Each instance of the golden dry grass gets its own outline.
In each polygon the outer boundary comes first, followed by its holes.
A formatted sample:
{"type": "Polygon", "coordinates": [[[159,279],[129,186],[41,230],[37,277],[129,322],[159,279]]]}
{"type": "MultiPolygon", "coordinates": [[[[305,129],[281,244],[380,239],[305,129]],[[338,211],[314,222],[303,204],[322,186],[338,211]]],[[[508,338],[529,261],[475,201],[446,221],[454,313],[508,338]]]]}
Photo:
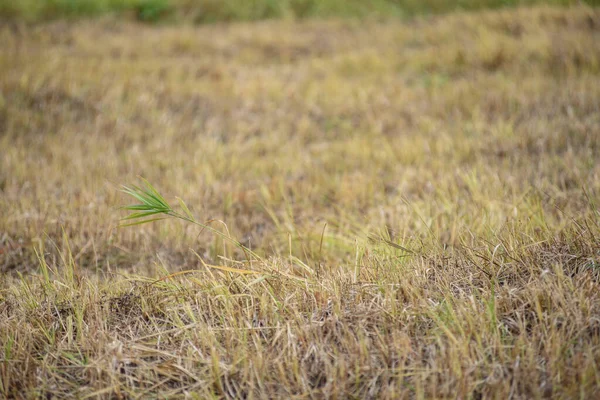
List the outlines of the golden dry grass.
{"type": "Polygon", "coordinates": [[[205,27],[150,27],[108,20],[0,27],[0,345],[0,392],[4,397],[147,398],[592,398],[600,395],[600,162],[600,15],[597,9],[580,7],[565,9],[539,8],[451,15],[403,22],[345,21],[266,22],[205,27]],[[242,251],[208,231],[173,220],[118,229],[119,207],[132,201],[118,191],[121,184],[138,183],[137,175],[149,179],[172,204],[181,196],[198,219],[234,236],[260,257],[249,266],[242,251]],[[205,267],[203,263],[256,271],[246,275],[205,267]],[[166,277],[191,268],[197,272],[166,277]]]}

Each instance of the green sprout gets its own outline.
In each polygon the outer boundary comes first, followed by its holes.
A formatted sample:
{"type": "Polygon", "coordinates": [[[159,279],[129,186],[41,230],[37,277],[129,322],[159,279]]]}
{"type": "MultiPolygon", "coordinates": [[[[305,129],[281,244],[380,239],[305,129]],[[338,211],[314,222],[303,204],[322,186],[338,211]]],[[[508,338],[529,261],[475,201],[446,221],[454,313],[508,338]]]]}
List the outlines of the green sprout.
{"type": "Polygon", "coordinates": [[[213,227],[208,224],[215,220],[210,220],[204,223],[197,220],[193,215],[183,200],[177,197],[179,204],[184,213],[176,211],[146,179],[142,178],[143,186],[122,186],[122,192],[136,199],[139,203],[120,207],[124,210],[131,211],[131,213],[122,219],[121,227],[137,225],[143,224],[165,219],[169,217],[185,221],[206,229],[232,243],[237,247],[243,250],[248,260],[254,259],[262,261],[261,257],[237,240],[213,227]],[[146,218],[155,216],[154,218],[146,218]]]}

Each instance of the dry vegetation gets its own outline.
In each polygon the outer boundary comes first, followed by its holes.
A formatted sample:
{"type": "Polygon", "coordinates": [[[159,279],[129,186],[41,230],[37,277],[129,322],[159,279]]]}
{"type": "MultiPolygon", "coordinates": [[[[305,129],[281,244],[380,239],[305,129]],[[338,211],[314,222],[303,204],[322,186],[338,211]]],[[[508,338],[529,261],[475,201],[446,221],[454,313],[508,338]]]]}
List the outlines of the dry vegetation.
{"type": "Polygon", "coordinates": [[[271,22],[203,27],[151,27],[109,20],[0,27],[0,397],[180,398],[592,398],[600,395],[600,14],[595,8],[540,8],[452,15],[404,22],[271,22]],[[152,182],[176,210],[178,196],[185,200],[195,217],[254,250],[250,256],[220,235],[176,219],[116,229],[129,198],[119,191],[120,185],[139,182],[138,174],[152,182]],[[254,271],[244,274],[209,265],[254,271]]]}

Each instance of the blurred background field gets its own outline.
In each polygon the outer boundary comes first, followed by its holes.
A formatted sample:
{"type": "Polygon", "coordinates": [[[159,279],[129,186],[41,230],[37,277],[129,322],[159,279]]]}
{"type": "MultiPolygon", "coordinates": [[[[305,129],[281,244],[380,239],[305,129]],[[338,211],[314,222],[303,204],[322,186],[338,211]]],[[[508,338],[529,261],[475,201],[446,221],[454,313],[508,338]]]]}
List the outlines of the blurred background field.
{"type": "Polygon", "coordinates": [[[97,398],[600,398],[600,11],[591,2],[375,1],[222,1],[0,1],[0,292],[0,397],[97,398]],[[235,238],[258,255],[252,258],[221,236],[172,220],[124,228],[117,225],[126,212],[118,207],[135,201],[119,191],[122,184],[137,184],[145,176],[175,208],[182,197],[196,218],[235,238]]]}
{"type": "Polygon", "coordinates": [[[375,0],[371,1],[347,0],[166,0],[0,0],[0,17],[9,18],[16,18],[27,21],[36,21],[60,18],[92,17],[107,14],[118,15],[149,22],[167,21],[172,22],[186,21],[195,23],[233,21],[245,21],[277,18],[378,17],[404,17],[421,14],[427,14],[466,10],[476,10],[514,6],[529,6],[537,4],[543,4],[559,6],[572,6],[580,4],[599,5],[600,0],[406,0],[375,0]]]}
{"type": "MultiPolygon", "coordinates": [[[[393,238],[423,235],[452,244],[461,230],[487,234],[520,208],[533,206],[525,200],[542,189],[578,213],[576,199],[582,185],[596,186],[598,74],[600,70],[597,10],[583,6],[576,9],[542,8],[467,13],[409,21],[275,21],[217,26],[152,26],[109,20],[77,22],[58,21],[16,30],[7,26],[0,31],[3,50],[0,56],[1,83],[2,207],[14,211],[3,215],[0,225],[9,239],[30,241],[48,234],[56,240],[62,237],[61,228],[73,236],[72,244],[84,249],[98,269],[118,251],[113,240],[124,240],[122,248],[158,240],[170,255],[184,254],[197,237],[180,234],[178,225],[158,225],[150,236],[144,234],[150,227],[120,232],[110,231],[117,224],[118,186],[144,176],[167,193],[185,198],[205,218],[226,220],[232,233],[262,250],[288,248],[288,236],[306,239],[291,250],[298,257],[317,257],[318,236],[325,222],[329,224],[332,260],[352,249],[356,235],[389,228],[393,238]],[[92,240],[97,253],[85,245],[92,240]]],[[[17,253],[3,259],[7,269],[27,266],[17,253]]],[[[219,244],[202,241],[214,260],[219,244]]],[[[141,259],[132,253],[129,261],[141,259]]]]}

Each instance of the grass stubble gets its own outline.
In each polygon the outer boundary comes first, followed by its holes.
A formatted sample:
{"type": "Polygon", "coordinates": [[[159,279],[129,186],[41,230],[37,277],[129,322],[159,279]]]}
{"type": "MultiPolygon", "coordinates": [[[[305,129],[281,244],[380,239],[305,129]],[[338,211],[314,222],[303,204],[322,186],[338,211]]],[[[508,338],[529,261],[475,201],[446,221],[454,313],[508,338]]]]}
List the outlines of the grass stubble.
{"type": "Polygon", "coordinates": [[[36,25],[22,31],[0,28],[0,210],[0,377],[2,397],[159,398],[595,398],[600,392],[600,216],[598,207],[600,184],[600,17],[596,9],[581,6],[562,10],[544,7],[419,18],[407,22],[287,21],[201,27],[149,27],[107,20],[36,25]],[[176,217],[117,229],[127,195],[136,199],[138,213],[158,211],[146,218],[176,217]],[[136,182],[138,174],[153,183],[118,191],[122,182],[136,182]]]}

